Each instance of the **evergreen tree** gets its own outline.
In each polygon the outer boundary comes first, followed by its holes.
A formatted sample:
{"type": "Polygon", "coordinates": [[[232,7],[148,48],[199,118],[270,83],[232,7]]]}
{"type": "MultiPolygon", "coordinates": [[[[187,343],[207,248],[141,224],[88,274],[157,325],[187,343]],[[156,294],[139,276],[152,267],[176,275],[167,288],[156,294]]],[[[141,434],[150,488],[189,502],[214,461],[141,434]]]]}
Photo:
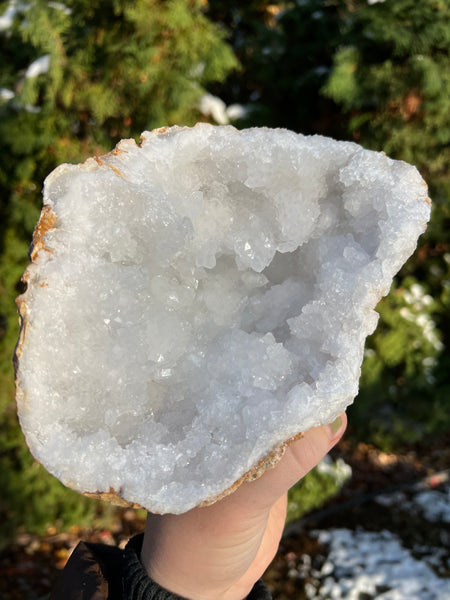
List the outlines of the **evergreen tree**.
{"type": "Polygon", "coordinates": [[[0,523],[11,530],[21,521],[32,530],[60,516],[64,520],[78,521],[83,513],[93,514],[93,504],[67,491],[33,462],[26,449],[16,420],[11,359],[18,332],[14,298],[20,290],[19,279],[27,263],[27,251],[40,210],[42,182],[46,175],[61,162],[77,162],[89,156],[110,150],[119,139],[138,136],[144,130],[172,124],[193,124],[201,117],[196,105],[207,84],[223,79],[237,62],[220,29],[205,16],[203,0],[67,0],[63,3],[34,0],[25,3],[11,0],[0,7],[0,163],[0,485],[0,523]]]}
{"type": "Polygon", "coordinates": [[[445,178],[446,182],[450,179],[450,65],[449,57],[450,39],[450,2],[446,0],[425,0],[418,2],[411,0],[386,0],[385,2],[371,3],[361,2],[347,11],[341,46],[334,56],[332,72],[324,88],[324,93],[338,103],[349,116],[348,127],[354,139],[364,140],[364,144],[416,165],[427,178],[445,178]]]}
{"type": "Polygon", "coordinates": [[[56,518],[79,520],[83,514],[93,514],[93,504],[64,489],[31,460],[16,423],[11,361],[17,330],[13,297],[20,291],[19,278],[26,265],[26,253],[40,208],[42,179],[61,161],[78,161],[111,148],[120,138],[136,136],[143,130],[169,124],[192,124],[200,118],[196,103],[207,87],[228,102],[245,104],[251,108],[243,125],[283,126],[304,133],[317,133],[355,140],[363,145],[417,165],[428,182],[433,203],[432,221],[417,253],[398,276],[390,295],[379,304],[381,316],[378,330],[369,341],[361,381],[361,392],[351,418],[358,436],[388,447],[405,440],[413,442],[428,434],[448,430],[450,307],[450,158],[450,76],[448,54],[450,43],[450,0],[248,0],[66,0],[62,2],[8,0],[0,4],[0,374],[0,517],[3,528],[25,522],[29,530],[56,518]]]}
{"type": "Polygon", "coordinates": [[[229,78],[225,87],[217,85],[219,95],[229,103],[238,102],[249,107],[248,117],[241,125],[284,127],[306,134],[321,133],[338,136],[342,135],[336,105],[326,97],[320,95],[320,90],[326,82],[332,63],[334,54],[342,40],[340,32],[342,25],[341,16],[343,0],[304,0],[300,2],[281,0],[255,0],[243,3],[232,0],[209,0],[209,13],[212,19],[223,22],[229,34],[229,39],[243,68],[229,78]]]}

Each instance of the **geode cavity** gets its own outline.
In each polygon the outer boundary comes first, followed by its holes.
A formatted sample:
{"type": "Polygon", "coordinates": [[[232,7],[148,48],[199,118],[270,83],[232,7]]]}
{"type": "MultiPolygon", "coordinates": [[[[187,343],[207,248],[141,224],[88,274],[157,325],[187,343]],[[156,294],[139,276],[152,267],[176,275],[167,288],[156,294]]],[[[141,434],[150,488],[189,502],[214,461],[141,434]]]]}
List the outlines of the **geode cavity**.
{"type": "Polygon", "coordinates": [[[60,165],[45,181],[43,213],[34,238],[31,264],[26,271],[27,291],[18,299],[22,324],[17,353],[17,398],[21,425],[33,455],[63,483],[79,491],[143,506],[154,512],[179,513],[217,498],[246,477],[250,478],[278,459],[285,441],[308,428],[333,421],[356,396],[365,339],[377,325],[376,303],[389,289],[393,276],[414,250],[419,235],[424,231],[430,210],[426,186],[415,168],[353,144],[317,136],[307,137],[283,130],[248,129],[199,125],[194,128],[173,128],[144,133],[140,147],[131,140],[123,140],[111,154],[77,165],[60,165]]]}

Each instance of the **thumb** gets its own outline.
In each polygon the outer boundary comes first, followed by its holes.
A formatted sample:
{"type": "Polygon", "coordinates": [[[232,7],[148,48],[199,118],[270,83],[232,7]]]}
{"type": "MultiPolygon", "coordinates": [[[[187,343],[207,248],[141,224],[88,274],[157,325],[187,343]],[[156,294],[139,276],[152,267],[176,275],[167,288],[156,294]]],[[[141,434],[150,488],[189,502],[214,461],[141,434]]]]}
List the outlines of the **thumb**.
{"type": "Polygon", "coordinates": [[[266,508],[272,506],[274,502],[299,480],[312,470],[340,439],[346,428],[347,420],[345,412],[331,424],[310,429],[300,438],[290,444],[281,460],[274,468],[267,471],[257,480],[244,484],[235,492],[248,495],[247,502],[251,502],[254,508],[266,508]]]}

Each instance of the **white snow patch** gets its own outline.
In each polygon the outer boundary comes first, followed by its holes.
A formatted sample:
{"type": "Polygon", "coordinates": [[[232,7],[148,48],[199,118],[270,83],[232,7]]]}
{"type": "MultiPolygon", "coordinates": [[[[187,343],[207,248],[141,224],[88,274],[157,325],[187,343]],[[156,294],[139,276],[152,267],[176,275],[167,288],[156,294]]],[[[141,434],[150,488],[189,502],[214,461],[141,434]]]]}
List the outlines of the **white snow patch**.
{"type": "Polygon", "coordinates": [[[72,10],[62,3],[58,2],[48,2],[48,6],[56,10],[60,10],[62,12],[67,15],[71,15],[72,14],[72,10]]]}
{"type": "Polygon", "coordinates": [[[329,555],[318,576],[324,580],[318,591],[310,590],[310,599],[317,598],[340,600],[358,600],[363,597],[370,600],[450,600],[450,580],[439,578],[428,565],[415,559],[394,534],[387,531],[376,532],[354,531],[343,529],[336,529],[328,531],[322,531],[318,533],[319,542],[329,545],[329,555]]]}
{"type": "Polygon", "coordinates": [[[317,466],[317,470],[320,474],[324,474],[328,475],[333,478],[338,486],[341,487],[347,480],[351,478],[352,474],[352,470],[351,466],[346,463],[342,458],[338,458],[335,462],[331,459],[330,455],[326,455],[322,460],[317,466]]]}
{"type": "Polygon", "coordinates": [[[24,107],[26,111],[33,114],[37,114],[41,112],[41,108],[40,107],[29,104],[26,104],[25,107],[24,107]]]}
{"type": "Polygon", "coordinates": [[[404,493],[400,491],[377,496],[374,501],[381,505],[386,507],[397,506],[405,503],[406,502],[404,493]]]}
{"type": "Polygon", "coordinates": [[[211,116],[217,123],[221,125],[225,125],[229,123],[229,118],[226,111],[226,105],[224,101],[218,97],[210,94],[204,94],[200,99],[199,104],[199,108],[202,114],[206,116],[211,116]]]}
{"type": "Polygon", "coordinates": [[[231,121],[244,118],[247,116],[248,112],[248,108],[240,104],[234,103],[236,104],[229,105],[226,110],[227,115],[231,121]]]}
{"type": "Polygon", "coordinates": [[[13,91],[6,88],[0,88],[0,98],[1,100],[5,100],[7,101],[13,98],[15,95],[13,91]]]}
{"type": "Polygon", "coordinates": [[[15,0],[10,0],[6,9],[0,16],[0,32],[8,31],[13,26],[14,19],[18,12],[27,8],[29,5],[15,0]]]}
{"type": "Polygon", "coordinates": [[[50,63],[50,55],[47,54],[42,56],[31,63],[27,69],[25,74],[25,78],[34,78],[40,75],[47,73],[49,69],[50,63]]]}
{"type": "Polygon", "coordinates": [[[430,522],[441,522],[450,523],[450,485],[446,491],[428,490],[422,492],[416,495],[411,503],[418,505],[422,512],[425,519],[430,522]]]}
{"type": "Polygon", "coordinates": [[[226,125],[230,123],[230,121],[245,117],[247,113],[247,109],[243,106],[239,104],[233,104],[227,107],[224,101],[220,98],[208,93],[202,96],[199,101],[199,110],[204,116],[211,117],[220,125],[226,125]]]}

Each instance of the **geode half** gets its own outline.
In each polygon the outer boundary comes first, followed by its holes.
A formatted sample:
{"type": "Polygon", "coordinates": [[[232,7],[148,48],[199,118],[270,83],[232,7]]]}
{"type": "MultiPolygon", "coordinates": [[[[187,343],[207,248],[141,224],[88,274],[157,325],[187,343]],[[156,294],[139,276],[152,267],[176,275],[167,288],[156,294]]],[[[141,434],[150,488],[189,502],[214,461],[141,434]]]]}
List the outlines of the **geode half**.
{"type": "Polygon", "coordinates": [[[45,181],[43,212],[33,239],[32,261],[24,276],[28,289],[19,299],[21,333],[16,353],[17,400],[20,422],[33,455],[64,484],[84,493],[141,506],[158,513],[180,513],[219,498],[245,480],[253,478],[280,459],[286,441],[311,427],[331,422],[351,403],[357,392],[365,338],[375,329],[378,314],[373,310],[381,296],[387,293],[394,275],[414,250],[419,235],[424,231],[431,210],[426,186],[415,168],[350,143],[267,128],[242,130],[201,124],[193,128],[168,128],[144,133],[140,145],[124,139],[111,154],[77,165],[60,165],[45,181]]]}

